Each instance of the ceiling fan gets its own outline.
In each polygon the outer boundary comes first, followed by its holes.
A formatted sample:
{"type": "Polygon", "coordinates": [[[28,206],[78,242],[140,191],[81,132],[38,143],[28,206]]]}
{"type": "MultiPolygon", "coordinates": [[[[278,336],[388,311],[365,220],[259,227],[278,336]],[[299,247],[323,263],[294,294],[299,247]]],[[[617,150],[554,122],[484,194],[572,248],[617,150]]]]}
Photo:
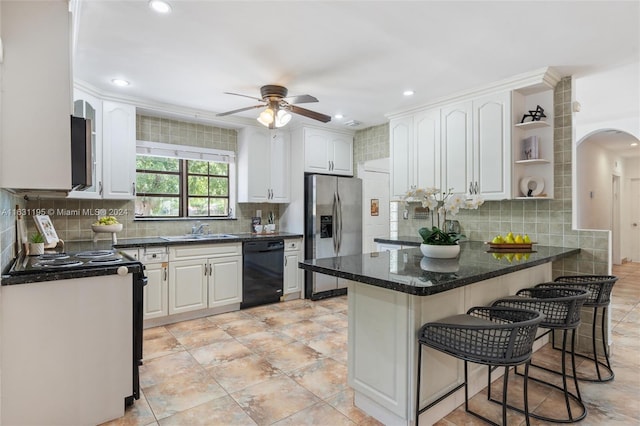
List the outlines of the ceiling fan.
{"type": "Polygon", "coordinates": [[[318,99],[309,95],[303,95],[287,97],[288,89],[282,86],[276,85],[265,85],[260,88],[262,99],[255,97],[237,93],[225,92],[227,94],[246,97],[252,99],[262,102],[262,104],[238,109],[217,114],[217,116],[224,116],[257,108],[268,107],[258,116],[258,121],[265,126],[271,129],[281,127],[287,124],[291,118],[290,112],[326,123],[332,120],[330,116],[303,108],[293,104],[304,103],[318,102],[318,99]]]}

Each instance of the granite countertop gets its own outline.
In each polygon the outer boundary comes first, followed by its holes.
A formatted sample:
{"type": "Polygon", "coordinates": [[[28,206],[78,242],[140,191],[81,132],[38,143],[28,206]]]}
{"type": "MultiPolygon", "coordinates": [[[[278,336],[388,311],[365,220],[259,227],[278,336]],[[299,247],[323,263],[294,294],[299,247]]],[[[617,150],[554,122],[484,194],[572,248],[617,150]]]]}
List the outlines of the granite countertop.
{"type": "MultiPolygon", "coordinates": [[[[258,240],[298,239],[302,239],[304,235],[284,232],[265,234],[241,233],[230,233],[234,238],[208,239],[169,241],[165,239],[158,237],[119,239],[117,243],[112,246],[115,248],[122,249],[155,246],[190,245],[195,244],[210,244],[233,243],[258,240]]],[[[110,240],[104,240],[104,243],[111,246],[110,240]]],[[[99,245],[103,241],[98,241],[99,245]]],[[[72,244],[67,242],[65,245],[72,244]]]]}
{"type": "Polygon", "coordinates": [[[305,260],[299,263],[299,268],[419,296],[427,296],[546,263],[580,253],[580,249],[534,245],[531,253],[521,253],[511,256],[511,261],[504,255],[499,259],[487,252],[487,246],[482,242],[462,242],[459,259],[433,259],[424,257],[418,247],[389,252],[379,252],[337,257],[305,260]]]}

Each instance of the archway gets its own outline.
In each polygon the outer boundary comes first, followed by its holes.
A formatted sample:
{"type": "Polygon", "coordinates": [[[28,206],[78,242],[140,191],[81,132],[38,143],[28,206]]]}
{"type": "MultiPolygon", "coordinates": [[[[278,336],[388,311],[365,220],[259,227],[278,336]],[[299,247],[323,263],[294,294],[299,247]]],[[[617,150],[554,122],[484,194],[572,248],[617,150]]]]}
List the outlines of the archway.
{"type": "Polygon", "coordinates": [[[623,259],[640,261],[640,254],[634,246],[634,239],[640,239],[640,226],[633,226],[640,218],[632,218],[632,208],[636,195],[633,191],[635,179],[640,181],[640,142],[634,135],[615,129],[601,129],[591,133],[578,142],[576,154],[576,187],[575,196],[576,220],[575,227],[579,229],[612,230],[612,245],[613,263],[619,264],[623,259]]]}

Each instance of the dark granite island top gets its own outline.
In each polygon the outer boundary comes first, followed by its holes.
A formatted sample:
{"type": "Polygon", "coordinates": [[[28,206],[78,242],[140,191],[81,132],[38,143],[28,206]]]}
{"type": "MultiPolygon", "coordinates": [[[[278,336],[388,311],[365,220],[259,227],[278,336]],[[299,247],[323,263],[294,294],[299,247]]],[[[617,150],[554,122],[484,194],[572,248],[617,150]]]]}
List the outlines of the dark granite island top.
{"type": "Polygon", "coordinates": [[[519,253],[497,259],[487,251],[487,246],[481,242],[462,242],[459,259],[434,259],[423,257],[419,248],[399,250],[392,252],[378,252],[338,257],[315,259],[309,259],[299,263],[299,267],[303,269],[419,296],[427,296],[532,267],[579,253],[581,249],[533,245],[532,253],[519,253]]]}

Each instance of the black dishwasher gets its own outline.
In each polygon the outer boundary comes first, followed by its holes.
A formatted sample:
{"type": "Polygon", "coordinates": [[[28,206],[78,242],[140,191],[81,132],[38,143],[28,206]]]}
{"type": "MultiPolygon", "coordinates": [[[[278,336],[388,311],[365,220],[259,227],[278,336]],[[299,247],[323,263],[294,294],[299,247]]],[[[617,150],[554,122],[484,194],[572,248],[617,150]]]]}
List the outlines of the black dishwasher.
{"type": "Polygon", "coordinates": [[[266,304],[278,302],[283,293],[284,257],[284,240],[271,240],[269,241],[251,241],[243,243],[243,300],[241,304],[241,308],[246,308],[266,304]]]}

